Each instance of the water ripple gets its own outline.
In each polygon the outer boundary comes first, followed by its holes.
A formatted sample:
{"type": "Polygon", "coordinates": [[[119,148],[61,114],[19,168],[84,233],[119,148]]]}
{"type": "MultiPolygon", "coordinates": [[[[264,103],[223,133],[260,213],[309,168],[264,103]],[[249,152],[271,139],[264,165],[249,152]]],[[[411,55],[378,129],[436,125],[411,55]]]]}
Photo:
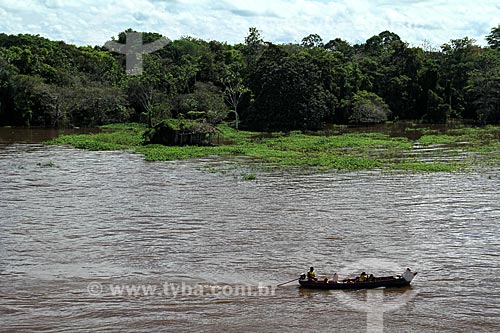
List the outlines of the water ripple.
{"type": "Polygon", "coordinates": [[[302,174],[292,172],[258,173],[256,181],[243,181],[231,174],[202,173],[205,166],[223,167],[227,162],[219,158],[163,163],[147,163],[138,155],[114,152],[89,152],[69,148],[32,145],[10,145],[0,149],[0,276],[1,330],[44,331],[155,331],[184,329],[210,331],[266,330],[283,331],[306,329],[363,330],[350,320],[354,316],[362,324],[366,315],[349,312],[332,302],[332,293],[307,294],[292,287],[280,289],[274,297],[229,298],[218,295],[191,296],[182,298],[117,296],[90,297],[86,289],[89,282],[98,281],[103,285],[129,283],[162,285],[166,282],[225,285],[271,285],[291,279],[313,263],[321,274],[354,274],[349,267],[389,274],[409,266],[421,272],[412,287],[419,292],[412,309],[396,320],[387,318],[387,331],[453,331],[455,326],[439,320],[443,316],[459,322],[464,331],[491,331],[499,314],[498,285],[500,242],[500,194],[497,178],[474,173],[462,174],[388,174],[375,171],[302,174]],[[311,320],[310,311],[297,311],[302,305],[312,309],[315,319],[311,320]]]}

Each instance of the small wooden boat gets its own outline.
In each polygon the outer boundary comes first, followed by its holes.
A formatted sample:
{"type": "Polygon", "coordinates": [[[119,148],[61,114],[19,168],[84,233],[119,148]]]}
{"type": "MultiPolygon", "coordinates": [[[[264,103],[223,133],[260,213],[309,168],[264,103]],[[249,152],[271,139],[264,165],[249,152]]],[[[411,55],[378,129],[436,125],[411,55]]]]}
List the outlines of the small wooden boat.
{"type": "Polygon", "coordinates": [[[306,279],[305,275],[302,275],[299,280],[300,287],[312,289],[335,290],[358,289],[370,289],[383,287],[388,288],[404,287],[409,285],[417,273],[418,272],[405,272],[404,276],[397,276],[375,277],[362,282],[356,279],[351,279],[341,280],[337,282],[325,280],[319,280],[315,281],[306,279]]]}

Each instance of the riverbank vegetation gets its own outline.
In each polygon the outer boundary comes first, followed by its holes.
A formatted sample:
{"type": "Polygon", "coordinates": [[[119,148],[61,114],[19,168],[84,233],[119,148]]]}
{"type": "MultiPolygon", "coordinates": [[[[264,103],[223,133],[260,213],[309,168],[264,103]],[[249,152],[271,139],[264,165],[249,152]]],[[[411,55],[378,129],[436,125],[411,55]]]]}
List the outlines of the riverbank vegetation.
{"type": "MultiPolygon", "coordinates": [[[[125,149],[143,154],[150,161],[181,159],[209,156],[245,156],[266,166],[348,170],[377,169],[428,171],[453,171],[484,163],[498,163],[498,127],[458,128],[442,132],[431,128],[427,124],[461,122],[484,126],[500,124],[500,25],[486,37],[487,46],[481,46],[467,37],[450,41],[439,48],[411,46],[393,32],[386,31],[354,45],[335,37],[327,42],[315,34],[308,35],[298,44],[277,44],[266,42],[257,28],[251,28],[243,43],[235,45],[186,37],[174,41],[154,53],[144,54],[142,75],[126,75],[126,55],[114,53],[103,47],[80,47],[31,35],[0,35],[0,126],[92,127],[115,123],[123,125],[104,126],[100,134],[63,136],[50,142],[95,150],[125,149]],[[347,126],[370,125],[380,123],[398,123],[408,119],[415,121],[406,130],[397,132],[345,130],[347,126]],[[213,146],[165,146],[153,143],[170,136],[174,144],[196,143],[215,142],[215,136],[223,138],[221,144],[213,146]],[[196,133],[186,130],[186,122],[199,129],[196,133]]],[[[142,33],[143,43],[151,43],[163,37],[156,33],[142,33]]],[[[112,39],[125,45],[130,29],[112,39]]]]}
{"type": "Polygon", "coordinates": [[[104,126],[102,132],[97,134],[65,135],[50,141],[49,144],[68,144],[78,148],[97,150],[126,150],[143,154],[148,161],[159,161],[174,160],[212,156],[248,156],[256,167],[274,168],[297,167],[318,170],[365,170],[370,169],[416,171],[454,171],[465,170],[486,165],[500,166],[500,127],[491,126],[476,128],[463,128],[449,129],[445,132],[424,128],[408,128],[398,136],[375,132],[370,133],[341,127],[328,134],[315,132],[306,134],[299,131],[266,133],[243,131],[238,131],[228,125],[219,125],[223,143],[217,146],[169,146],[150,144],[144,144],[145,125],[137,124],[119,124],[121,125],[104,126]],[[422,134],[418,139],[404,136],[406,132],[414,134],[415,130],[422,134]]]}
{"type": "MultiPolygon", "coordinates": [[[[151,127],[168,118],[199,120],[215,125],[232,120],[233,127],[260,132],[271,131],[322,130],[326,124],[365,124],[413,118],[422,123],[442,123],[456,119],[466,119],[480,125],[500,123],[500,25],[486,37],[487,46],[479,46],[470,38],[452,40],[439,48],[428,46],[411,46],[393,32],[385,31],[355,45],[334,37],[328,41],[315,34],[304,37],[301,43],[279,44],[267,42],[256,28],[251,28],[243,43],[235,45],[186,37],[174,41],[154,53],[144,55],[143,72],[140,76],[126,74],[126,57],[99,46],[80,47],[31,35],[0,35],[0,126],[91,127],[120,122],[141,122],[151,127]]],[[[163,36],[156,33],[142,33],[143,43],[151,43],[163,36]]],[[[128,30],[113,38],[118,43],[126,44],[128,30]]]]}

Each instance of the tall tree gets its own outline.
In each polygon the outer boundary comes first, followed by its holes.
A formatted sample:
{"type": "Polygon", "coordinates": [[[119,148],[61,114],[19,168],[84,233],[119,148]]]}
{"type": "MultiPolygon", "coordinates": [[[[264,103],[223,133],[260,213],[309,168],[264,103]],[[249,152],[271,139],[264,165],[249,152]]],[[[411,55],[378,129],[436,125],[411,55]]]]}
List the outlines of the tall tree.
{"type": "Polygon", "coordinates": [[[458,117],[462,117],[466,116],[465,112],[466,108],[464,97],[464,90],[467,84],[468,77],[470,72],[474,67],[474,62],[481,50],[478,46],[474,45],[475,40],[465,37],[466,38],[452,40],[448,43],[442,46],[442,62],[441,69],[440,84],[444,89],[444,99],[445,103],[450,104],[452,115],[458,117]]]}
{"type": "Polygon", "coordinates": [[[301,46],[305,48],[323,47],[324,46],[322,38],[317,34],[310,34],[302,39],[301,46]]]}
{"type": "Polygon", "coordinates": [[[234,63],[226,67],[226,73],[222,81],[225,88],[224,92],[226,102],[230,105],[235,116],[235,128],[239,130],[240,117],[238,111],[238,107],[244,95],[250,91],[243,83],[243,80],[241,76],[241,71],[240,67],[238,63],[234,63]]]}
{"type": "Polygon", "coordinates": [[[245,46],[243,52],[244,59],[249,70],[252,71],[254,70],[258,60],[264,50],[264,42],[261,33],[258,29],[254,27],[250,27],[248,35],[245,38],[245,46]]]}
{"type": "Polygon", "coordinates": [[[478,58],[474,70],[471,71],[465,90],[466,94],[467,107],[470,113],[475,115],[477,120],[482,124],[500,124],[500,49],[489,49],[478,58]]]}
{"type": "Polygon", "coordinates": [[[485,37],[487,41],[489,46],[494,49],[500,49],[500,25],[499,25],[496,27],[491,29],[491,33],[485,37]]]}
{"type": "Polygon", "coordinates": [[[330,51],[335,51],[339,52],[347,59],[351,59],[354,54],[354,48],[346,41],[339,38],[335,38],[324,45],[325,49],[329,50],[330,51]]]}
{"type": "Polygon", "coordinates": [[[248,113],[246,118],[249,126],[255,129],[273,130],[318,129],[322,127],[329,110],[328,105],[331,96],[324,86],[320,70],[309,52],[303,52],[296,54],[287,54],[282,47],[270,44],[268,48],[259,60],[252,88],[255,95],[255,101],[248,113]]]}
{"type": "Polygon", "coordinates": [[[370,38],[363,44],[357,47],[358,51],[355,58],[363,73],[368,79],[368,84],[363,89],[373,92],[382,98],[389,106],[394,117],[411,118],[414,112],[415,102],[419,95],[419,90],[416,83],[418,70],[421,65],[421,53],[418,49],[408,47],[407,43],[404,43],[397,34],[388,31],[384,31],[377,35],[370,38]]]}

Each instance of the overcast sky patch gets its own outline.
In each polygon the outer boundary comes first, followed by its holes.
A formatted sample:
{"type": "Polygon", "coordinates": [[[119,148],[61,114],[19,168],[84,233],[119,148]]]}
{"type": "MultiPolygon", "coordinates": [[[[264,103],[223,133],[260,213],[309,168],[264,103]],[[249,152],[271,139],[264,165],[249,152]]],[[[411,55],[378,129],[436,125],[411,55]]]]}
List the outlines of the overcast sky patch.
{"type": "Polygon", "coordinates": [[[412,45],[421,45],[425,42],[437,47],[454,39],[467,37],[476,39],[478,44],[485,45],[484,37],[495,27],[500,24],[500,6],[497,1],[485,0],[475,3],[468,0],[449,1],[433,0],[286,0],[224,0],[218,1],[204,0],[37,0],[0,0],[0,32],[11,34],[29,33],[41,35],[51,39],[62,40],[80,45],[102,45],[113,36],[128,28],[143,31],[157,32],[172,39],[188,36],[210,40],[225,41],[232,44],[242,43],[250,26],[260,29],[265,40],[278,43],[299,43],[303,37],[313,33],[319,34],[325,42],[335,38],[342,38],[353,44],[360,43],[385,30],[393,32],[412,45]]]}

